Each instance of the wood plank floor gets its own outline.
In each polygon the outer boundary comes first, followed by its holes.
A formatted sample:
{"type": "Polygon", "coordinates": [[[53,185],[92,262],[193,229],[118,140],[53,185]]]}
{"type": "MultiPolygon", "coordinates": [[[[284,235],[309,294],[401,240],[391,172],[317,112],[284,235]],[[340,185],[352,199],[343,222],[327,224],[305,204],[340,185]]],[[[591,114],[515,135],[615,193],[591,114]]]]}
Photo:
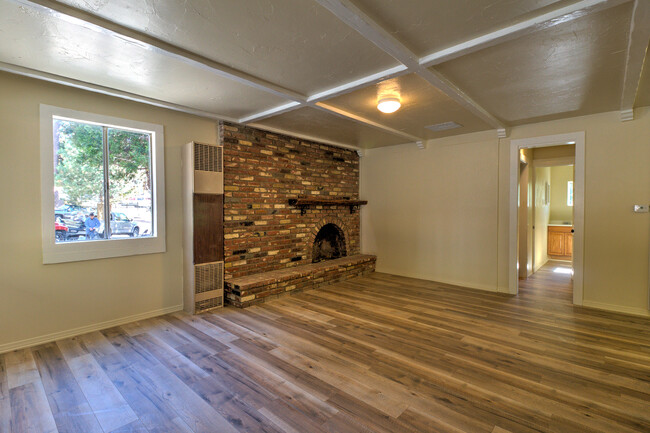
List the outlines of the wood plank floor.
{"type": "Polygon", "coordinates": [[[377,273],[243,310],[229,309],[194,317],[182,312],[0,355],[0,432],[162,432],[457,432],[617,432],[650,432],[650,320],[571,306],[570,276],[554,271],[564,265],[552,262],[522,284],[518,298],[377,273]]]}

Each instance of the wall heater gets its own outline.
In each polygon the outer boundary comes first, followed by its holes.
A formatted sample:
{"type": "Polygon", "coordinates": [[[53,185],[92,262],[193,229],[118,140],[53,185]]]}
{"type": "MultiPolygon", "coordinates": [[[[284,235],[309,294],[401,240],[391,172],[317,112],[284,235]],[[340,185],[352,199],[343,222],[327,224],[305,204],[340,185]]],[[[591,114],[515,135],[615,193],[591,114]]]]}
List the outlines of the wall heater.
{"type": "Polygon", "coordinates": [[[224,271],[223,204],[224,200],[223,187],[223,147],[194,142],[184,145],[182,162],[183,180],[182,191],[184,218],[183,242],[184,248],[184,310],[192,314],[200,313],[223,306],[224,298],[224,271]]]}

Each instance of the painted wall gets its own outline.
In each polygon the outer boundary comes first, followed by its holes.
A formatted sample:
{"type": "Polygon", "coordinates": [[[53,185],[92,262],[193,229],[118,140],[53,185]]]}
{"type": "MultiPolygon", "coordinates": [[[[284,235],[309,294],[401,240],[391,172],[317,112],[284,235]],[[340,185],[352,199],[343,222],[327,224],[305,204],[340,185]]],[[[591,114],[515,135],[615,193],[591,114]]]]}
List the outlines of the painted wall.
{"type": "Polygon", "coordinates": [[[362,250],[378,254],[377,267],[379,271],[491,290],[497,286],[497,265],[498,178],[495,166],[498,160],[498,143],[491,138],[495,135],[491,132],[438,140],[423,151],[412,145],[394,146],[370,150],[361,160],[361,198],[370,202],[362,208],[362,250]]]}
{"type": "Polygon", "coordinates": [[[620,122],[618,112],[612,112],[515,127],[507,139],[497,139],[493,131],[428,141],[426,150],[420,150],[413,144],[369,150],[361,160],[361,198],[370,202],[362,211],[362,251],[378,255],[377,270],[439,281],[458,282],[468,286],[503,292],[508,292],[509,158],[510,140],[579,131],[586,131],[584,305],[648,315],[649,214],[634,214],[631,207],[636,203],[647,203],[650,199],[650,107],[635,109],[636,121],[620,122]]]}
{"type": "Polygon", "coordinates": [[[535,227],[534,234],[535,238],[534,243],[534,268],[535,272],[540,268],[548,261],[547,250],[548,225],[550,216],[550,205],[545,202],[545,185],[551,182],[551,167],[535,167],[534,215],[534,223],[535,227]]]}
{"type": "Polygon", "coordinates": [[[573,166],[555,166],[551,168],[551,177],[550,181],[551,189],[550,212],[550,220],[559,223],[567,222],[571,223],[573,220],[573,206],[567,206],[567,199],[568,192],[567,187],[567,182],[573,180],[574,174],[574,170],[573,166]]]}
{"type": "Polygon", "coordinates": [[[0,184],[2,188],[0,196],[0,225],[3,229],[0,244],[0,351],[5,350],[16,342],[30,343],[36,338],[152,312],[180,309],[182,300],[182,211],[180,182],[181,159],[180,146],[192,140],[216,143],[216,127],[214,122],[183,114],[4,73],[0,73],[0,184]],[[51,265],[43,265],[41,255],[39,107],[41,103],[164,125],[165,144],[167,253],[51,265]]]}

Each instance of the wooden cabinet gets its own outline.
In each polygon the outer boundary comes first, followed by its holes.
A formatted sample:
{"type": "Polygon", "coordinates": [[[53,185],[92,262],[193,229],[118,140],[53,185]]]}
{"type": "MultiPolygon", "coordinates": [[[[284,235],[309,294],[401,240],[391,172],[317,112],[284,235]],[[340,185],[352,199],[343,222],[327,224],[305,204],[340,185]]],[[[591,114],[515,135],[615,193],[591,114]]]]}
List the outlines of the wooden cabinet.
{"type": "Polygon", "coordinates": [[[548,226],[547,254],[552,259],[570,260],[572,258],[573,248],[573,235],[571,226],[548,226]]]}

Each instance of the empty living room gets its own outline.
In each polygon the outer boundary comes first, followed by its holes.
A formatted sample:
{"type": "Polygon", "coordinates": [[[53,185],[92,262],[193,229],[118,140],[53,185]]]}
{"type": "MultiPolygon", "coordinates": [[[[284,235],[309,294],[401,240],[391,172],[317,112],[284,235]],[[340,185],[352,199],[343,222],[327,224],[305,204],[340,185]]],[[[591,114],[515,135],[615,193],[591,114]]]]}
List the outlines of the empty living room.
{"type": "Polygon", "coordinates": [[[650,431],[650,0],[0,0],[0,433],[363,433],[618,433],[650,431]]]}

